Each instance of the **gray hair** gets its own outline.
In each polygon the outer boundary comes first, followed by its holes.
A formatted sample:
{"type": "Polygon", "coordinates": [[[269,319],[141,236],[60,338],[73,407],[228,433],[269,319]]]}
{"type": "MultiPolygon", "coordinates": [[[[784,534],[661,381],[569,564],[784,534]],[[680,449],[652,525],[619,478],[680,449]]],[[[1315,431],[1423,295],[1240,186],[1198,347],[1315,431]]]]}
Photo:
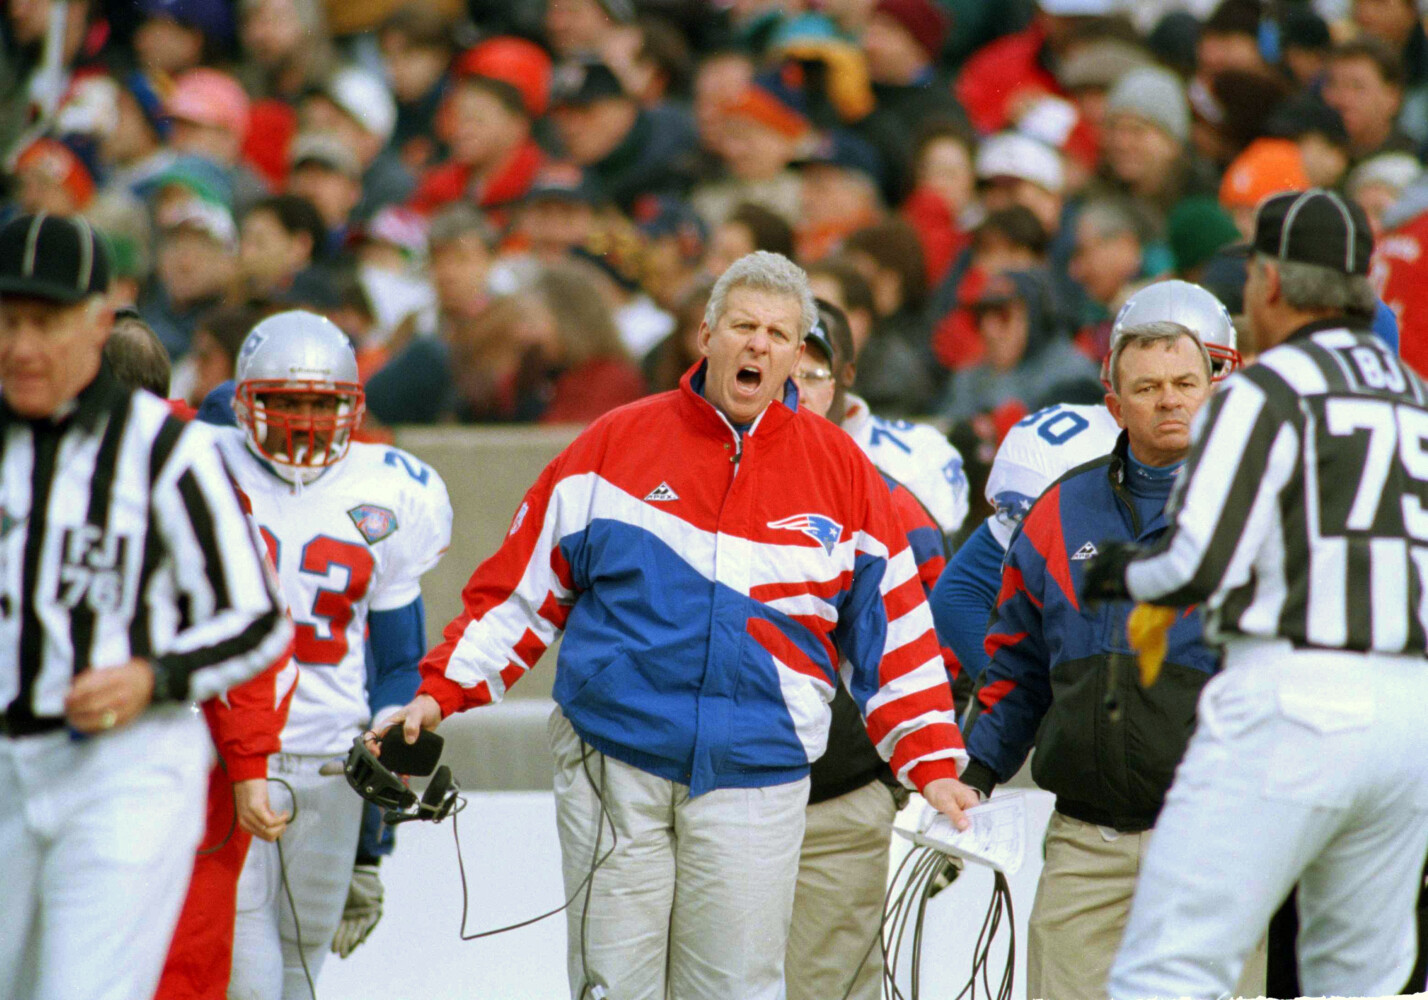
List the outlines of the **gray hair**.
{"type": "Polygon", "coordinates": [[[767,251],[755,251],[740,258],[727,268],[714,285],[704,315],[704,323],[712,329],[723,316],[729,291],[737,287],[747,287],[762,291],[791,296],[798,299],[800,308],[799,337],[800,343],[811,329],[818,315],[815,300],[805,271],[783,255],[767,251]]]}
{"type": "Polygon", "coordinates": [[[1078,214],[1077,221],[1088,223],[1100,238],[1109,238],[1128,233],[1143,245],[1152,241],[1158,237],[1157,227],[1144,210],[1128,198],[1117,196],[1102,196],[1088,201],[1078,214]]]}
{"type": "Polygon", "coordinates": [[[481,211],[468,202],[458,202],[445,207],[432,218],[427,235],[427,244],[430,249],[454,242],[469,235],[475,235],[489,250],[496,245],[496,235],[481,211]]]}
{"type": "Polygon", "coordinates": [[[1199,334],[1190,328],[1179,323],[1167,321],[1157,321],[1124,328],[1112,346],[1108,364],[1109,376],[1112,392],[1120,395],[1120,382],[1118,368],[1119,361],[1125,349],[1130,346],[1145,347],[1158,343],[1163,344],[1168,348],[1182,337],[1189,337],[1196,346],[1204,364],[1207,384],[1212,376],[1212,364],[1210,356],[1199,334]]]}
{"type": "Polygon", "coordinates": [[[1273,262],[1278,269],[1281,291],[1287,304],[1297,310],[1307,312],[1330,311],[1352,315],[1367,320],[1373,316],[1377,306],[1378,298],[1366,276],[1346,274],[1334,268],[1294,261],[1289,261],[1261,254],[1256,261],[1261,267],[1266,262],[1273,262]]]}

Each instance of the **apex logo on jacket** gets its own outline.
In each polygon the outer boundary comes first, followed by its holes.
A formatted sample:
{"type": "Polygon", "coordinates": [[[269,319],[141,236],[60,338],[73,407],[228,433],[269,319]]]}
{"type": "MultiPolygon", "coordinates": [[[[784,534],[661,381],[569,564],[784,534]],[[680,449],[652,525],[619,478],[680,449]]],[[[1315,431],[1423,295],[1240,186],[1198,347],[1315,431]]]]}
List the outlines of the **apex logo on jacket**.
{"type": "Polygon", "coordinates": [[[819,542],[830,556],[842,533],[842,525],[827,516],[813,513],[805,513],[796,515],[767,523],[767,527],[774,529],[791,530],[799,531],[819,542]]]}
{"type": "Polygon", "coordinates": [[[663,481],[643,499],[648,502],[668,502],[677,501],[679,497],[666,482],[663,481]]]}
{"type": "Polygon", "coordinates": [[[1071,556],[1071,561],[1081,561],[1091,559],[1098,555],[1098,551],[1093,542],[1088,541],[1071,556]]]}

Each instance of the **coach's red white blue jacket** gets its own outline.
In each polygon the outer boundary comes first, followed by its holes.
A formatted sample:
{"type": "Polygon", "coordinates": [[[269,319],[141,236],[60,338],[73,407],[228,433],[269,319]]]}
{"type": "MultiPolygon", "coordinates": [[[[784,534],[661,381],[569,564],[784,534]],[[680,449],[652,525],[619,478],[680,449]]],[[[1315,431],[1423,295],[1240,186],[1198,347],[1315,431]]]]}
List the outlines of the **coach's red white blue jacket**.
{"type": "Polygon", "coordinates": [[[464,611],[445,628],[445,640],[424,658],[421,691],[435,698],[444,714],[495,701],[530,668],[563,628],[553,695],[579,735],[601,752],[653,774],[689,785],[694,795],[718,788],[766,786],[801,779],[824,750],[840,654],[846,661],[842,678],[865,718],[870,737],[901,781],[919,788],[935,778],[954,777],[965,760],[943,664],[914,558],[895,520],[886,486],[851,437],[826,420],[799,411],[792,382],[742,436],[702,395],[704,363],[684,375],[680,388],[616,409],[595,422],[545,469],[517,511],[502,547],[476,570],[463,592],[464,611]]]}

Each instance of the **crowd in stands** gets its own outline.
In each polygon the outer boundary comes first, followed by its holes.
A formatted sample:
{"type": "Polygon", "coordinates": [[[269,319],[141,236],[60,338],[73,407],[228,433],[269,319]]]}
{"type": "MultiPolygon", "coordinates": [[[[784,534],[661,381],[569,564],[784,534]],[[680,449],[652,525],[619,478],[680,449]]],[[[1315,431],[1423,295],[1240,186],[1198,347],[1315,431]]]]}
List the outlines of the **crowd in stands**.
{"type": "Polygon", "coordinates": [[[1238,312],[1245,264],[1225,248],[1247,236],[1256,204],[1279,190],[1332,187],[1362,205],[1381,236],[1373,275],[1400,324],[1404,356],[1423,365],[1428,225],[1428,40],[1415,0],[1004,0],[41,0],[10,0],[0,22],[0,150],[4,150],[4,211],[82,215],[109,240],[115,262],[114,305],[134,304],[177,362],[172,394],[193,402],[228,376],[245,330],[266,313],[299,306],[326,314],[357,344],[371,417],[383,424],[455,422],[582,422],[652,391],[671,389],[698,355],[693,341],[710,284],[730,261],[756,248],[782,252],[808,269],[818,294],[847,311],[857,351],[857,391],[878,412],[958,423],[988,449],[1021,416],[1049,402],[1096,400],[1111,319],[1138,286],[1168,275],[1201,282],[1238,312]]]}

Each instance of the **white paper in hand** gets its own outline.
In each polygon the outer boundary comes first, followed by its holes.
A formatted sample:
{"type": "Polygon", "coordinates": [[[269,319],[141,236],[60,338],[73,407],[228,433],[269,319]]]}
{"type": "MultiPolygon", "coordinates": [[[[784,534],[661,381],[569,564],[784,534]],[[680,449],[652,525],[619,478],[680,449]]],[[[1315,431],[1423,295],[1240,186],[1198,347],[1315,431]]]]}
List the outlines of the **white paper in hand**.
{"type": "Polygon", "coordinates": [[[1019,871],[1024,861],[1027,823],[1024,793],[1017,791],[997,795],[984,803],[965,811],[972,825],[965,831],[958,831],[946,816],[928,806],[916,832],[901,830],[897,831],[912,841],[1012,875],[1019,871]]]}

